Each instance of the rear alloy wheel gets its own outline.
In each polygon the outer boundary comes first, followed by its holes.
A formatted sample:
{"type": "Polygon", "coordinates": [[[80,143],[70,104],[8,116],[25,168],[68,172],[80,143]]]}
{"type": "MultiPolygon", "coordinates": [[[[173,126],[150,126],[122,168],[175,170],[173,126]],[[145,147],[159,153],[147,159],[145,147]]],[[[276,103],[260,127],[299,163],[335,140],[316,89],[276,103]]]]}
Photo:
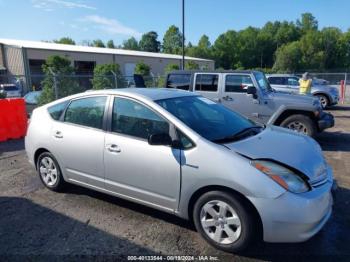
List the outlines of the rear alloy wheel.
{"type": "Polygon", "coordinates": [[[306,135],[313,137],[316,135],[316,130],[317,132],[315,125],[313,121],[310,117],[303,115],[294,115],[287,117],[283,122],[282,120],[281,126],[306,135]]]}
{"type": "Polygon", "coordinates": [[[203,194],[197,201],[194,206],[193,217],[194,223],[198,232],[212,245],[219,249],[229,252],[238,252],[246,248],[253,239],[256,234],[257,223],[255,221],[254,217],[242,199],[230,193],[218,191],[213,191],[203,194]]]}
{"type": "Polygon", "coordinates": [[[328,99],[325,95],[319,94],[315,96],[318,97],[319,100],[323,109],[327,108],[329,105],[329,101],[328,99]]]}
{"type": "Polygon", "coordinates": [[[62,176],[60,168],[57,161],[52,154],[48,152],[43,152],[39,157],[37,161],[37,170],[40,178],[43,184],[48,188],[53,191],[59,191],[64,188],[65,182],[62,176]]]}

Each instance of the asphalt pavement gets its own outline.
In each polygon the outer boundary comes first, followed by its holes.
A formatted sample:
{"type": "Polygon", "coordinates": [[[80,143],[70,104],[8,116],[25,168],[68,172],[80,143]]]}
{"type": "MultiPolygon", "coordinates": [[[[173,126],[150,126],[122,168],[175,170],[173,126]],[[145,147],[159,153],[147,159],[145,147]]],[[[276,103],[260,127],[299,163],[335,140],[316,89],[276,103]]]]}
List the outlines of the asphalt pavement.
{"type": "Polygon", "coordinates": [[[321,145],[328,161],[332,166],[339,185],[336,195],[333,214],[330,220],[320,232],[307,242],[298,244],[276,244],[258,243],[245,252],[239,255],[230,254],[217,250],[206,243],[195,230],[191,224],[186,221],[171,215],[117,198],[76,186],[69,186],[64,193],[53,193],[42,185],[35,171],[29,164],[26,158],[23,140],[14,140],[0,143],[0,261],[14,260],[47,261],[107,260],[114,261],[128,260],[128,256],[152,256],[150,257],[129,257],[129,260],[137,258],[156,259],[158,255],[163,255],[162,260],[171,259],[190,260],[192,255],[198,261],[226,261],[267,260],[294,261],[298,260],[313,261],[350,261],[350,106],[339,106],[330,111],[335,116],[336,126],[323,132],[317,139],[321,145]],[[173,256],[190,256],[188,257],[171,257],[173,256]]]}

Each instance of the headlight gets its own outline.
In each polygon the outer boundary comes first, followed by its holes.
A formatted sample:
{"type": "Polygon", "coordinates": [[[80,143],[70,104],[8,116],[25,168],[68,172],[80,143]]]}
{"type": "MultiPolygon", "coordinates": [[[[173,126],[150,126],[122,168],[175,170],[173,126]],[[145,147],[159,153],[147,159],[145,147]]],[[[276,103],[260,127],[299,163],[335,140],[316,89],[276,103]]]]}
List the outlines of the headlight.
{"type": "Polygon", "coordinates": [[[307,183],[298,175],[293,171],[283,166],[273,162],[264,160],[254,160],[250,162],[253,166],[268,176],[277,183],[284,188],[289,191],[295,193],[301,193],[309,191],[309,187],[307,183]]]}

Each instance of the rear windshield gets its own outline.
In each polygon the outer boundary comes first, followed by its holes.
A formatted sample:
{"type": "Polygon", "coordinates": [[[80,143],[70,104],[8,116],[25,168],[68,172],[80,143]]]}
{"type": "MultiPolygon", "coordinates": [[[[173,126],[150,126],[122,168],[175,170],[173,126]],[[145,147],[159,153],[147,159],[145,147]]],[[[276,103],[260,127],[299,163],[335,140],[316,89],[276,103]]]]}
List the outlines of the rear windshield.
{"type": "Polygon", "coordinates": [[[173,88],[185,90],[189,90],[190,88],[191,74],[169,74],[168,76],[166,88],[173,88]]]}

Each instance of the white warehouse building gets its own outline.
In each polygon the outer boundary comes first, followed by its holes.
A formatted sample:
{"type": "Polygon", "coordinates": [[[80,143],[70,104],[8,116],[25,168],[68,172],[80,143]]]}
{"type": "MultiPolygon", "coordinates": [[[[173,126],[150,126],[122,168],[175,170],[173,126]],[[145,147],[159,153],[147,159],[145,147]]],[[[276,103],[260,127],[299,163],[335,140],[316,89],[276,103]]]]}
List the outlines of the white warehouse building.
{"type": "MultiPolygon", "coordinates": [[[[23,92],[39,85],[42,78],[42,66],[47,58],[52,55],[57,55],[64,56],[70,59],[75,69],[76,74],[88,75],[92,75],[94,67],[98,64],[116,63],[120,65],[121,73],[125,76],[132,76],[137,63],[141,61],[149,65],[153,76],[160,76],[164,75],[164,68],[171,63],[181,65],[182,57],[181,55],[168,54],[119,49],[102,48],[86,46],[70,45],[33,41],[29,41],[8,39],[0,39],[0,82],[12,82],[16,79],[22,78],[23,92]]],[[[193,61],[198,64],[201,69],[207,69],[212,70],[216,67],[213,60],[190,57],[185,56],[185,61],[193,61]]]]}

